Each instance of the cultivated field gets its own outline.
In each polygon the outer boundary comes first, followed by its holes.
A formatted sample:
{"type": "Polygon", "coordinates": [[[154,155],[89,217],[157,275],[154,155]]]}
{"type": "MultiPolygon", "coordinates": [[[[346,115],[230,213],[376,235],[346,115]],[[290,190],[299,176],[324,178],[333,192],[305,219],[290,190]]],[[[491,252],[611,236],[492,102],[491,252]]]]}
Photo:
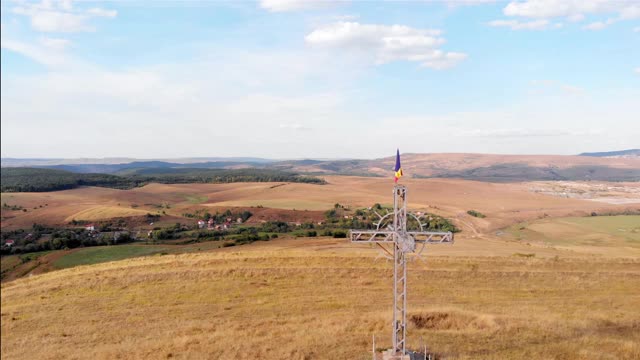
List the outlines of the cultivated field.
{"type": "MultiPolygon", "coordinates": [[[[110,218],[162,213],[177,217],[188,211],[207,209],[213,212],[220,208],[261,206],[265,208],[252,210],[258,220],[262,212],[271,211],[264,219],[279,217],[282,213],[273,212],[270,208],[299,211],[290,221],[322,218],[322,211],[332,208],[337,203],[353,207],[367,207],[376,203],[391,204],[391,186],[388,178],[372,178],[328,176],[329,185],[318,185],[294,183],[179,184],[175,185],[152,184],[129,190],[121,190],[91,187],[44,193],[2,193],[1,202],[10,205],[19,205],[27,211],[2,210],[2,228],[29,227],[34,223],[57,225],[66,224],[73,219],[91,221],[110,218]]],[[[616,211],[627,208],[636,209],[640,206],[640,183],[628,183],[623,186],[630,189],[628,193],[611,192],[611,196],[624,200],[619,204],[564,197],[539,192],[536,183],[506,183],[502,184],[450,179],[402,179],[409,188],[409,202],[412,210],[424,210],[451,218],[467,231],[483,232],[500,228],[519,222],[546,216],[586,215],[594,211],[616,211]],[[488,215],[485,219],[473,218],[465,213],[472,208],[488,215]]],[[[608,183],[574,183],[589,186],[604,185],[608,183]]],[[[605,190],[598,194],[608,194],[605,190]]]]}

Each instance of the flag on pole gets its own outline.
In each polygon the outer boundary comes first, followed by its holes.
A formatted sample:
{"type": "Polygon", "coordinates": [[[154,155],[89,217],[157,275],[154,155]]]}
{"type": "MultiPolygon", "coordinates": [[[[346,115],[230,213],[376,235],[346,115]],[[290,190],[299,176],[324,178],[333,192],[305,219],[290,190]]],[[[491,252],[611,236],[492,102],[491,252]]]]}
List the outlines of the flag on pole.
{"type": "Polygon", "coordinates": [[[395,176],[394,180],[396,184],[397,183],[399,179],[399,178],[403,176],[403,173],[400,160],[399,148],[397,151],[396,159],[396,163],[394,171],[395,171],[395,176]]]}

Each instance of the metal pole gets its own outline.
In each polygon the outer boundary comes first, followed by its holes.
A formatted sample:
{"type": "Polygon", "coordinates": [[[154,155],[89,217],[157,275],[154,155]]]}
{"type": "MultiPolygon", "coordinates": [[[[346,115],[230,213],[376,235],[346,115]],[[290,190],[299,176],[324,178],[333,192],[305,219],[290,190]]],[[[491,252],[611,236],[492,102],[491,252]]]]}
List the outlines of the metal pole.
{"type": "Polygon", "coordinates": [[[407,306],[407,267],[405,254],[403,252],[402,256],[403,278],[403,294],[402,317],[402,333],[403,331],[402,340],[403,340],[402,345],[402,354],[404,355],[406,351],[406,335],[407,313],[406,314],[407,306]]]}
{"type": "Polygon", "coordinates": [[[406,187],[397,184],[394,188],[394,286],[394,299],[393,330],[393,346],[394,352],[403,355],[406,353],[406,311],[407,301],[406,297],[407,291],[407,282],[406,259],[403,249],[400,244],[402,237],[406,237],[406,187]]]}
{"type": "Polygon", "coordinates": [[[398,310],[398,275],[397,277],[398,269],[398,258],[399,254],[398,241],[399,240],[397,234],[399,221],[398,217],[399,213],[398,208],[398,195],[399,189],[397,185],[393,188],[394,198],[394,220],[393,224],[394,236],[394,266],[393,271],[394,275],[393,282],[394,293],[393,302],[393,323],[392,330],[393,328],[392,340],[393,352],[398,352],[398,339],[398,320],[397,316],[398,310]]]}
{"type": "Polygon", "coordinates": [[[397,305],[398,303],[398,293],[397,289],[398,285],[398,279],[397,275],[399,250],[397,244],[394,244],[394,268],[393,270],[394,274],[393,285],[394,289],[393,308],[393,338],[392,336],[393,344],[393,348],[394,352],[398,352],[398,327],[399,325],[397,317],[398,309],[397,305]]]}
{"type": "Polygon", "coordinates": [[[373,334],[373,338],[372,351],[372,359],[375,360],[376,360],[375,343],[375,334],[373,334]]]}
{"type": "MultiPolygon", "coordinates": [[[[402,307],[402,346],[401,353],[403,356],[406,352],[406,327],[407,321],[406,317],[407,301],[407,272],[406,255],[403,250],[401,255],[402,277],[403,281],[402,298],[403,302],[402,307]]],[[[401,211],[402,219],[401,230],[404,235],[406,232],[406,191],[406,187],[401,188],[402,196],[401,194],[402,202],[402,213],[401,211]]]]}

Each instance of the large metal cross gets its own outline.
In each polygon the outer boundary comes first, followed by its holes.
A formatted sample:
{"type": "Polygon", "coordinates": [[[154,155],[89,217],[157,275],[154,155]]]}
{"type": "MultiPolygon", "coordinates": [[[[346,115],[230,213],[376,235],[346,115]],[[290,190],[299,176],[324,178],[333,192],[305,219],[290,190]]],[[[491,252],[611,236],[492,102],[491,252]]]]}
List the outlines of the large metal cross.
{"type": "Polygon", "coordinates": [[[393,311],[392,356],[402,356],[406,354],[407,301],[407,254],[412,253],[421,254],[426,244],[432,244],[453,243],[454,237],[452,232],[438,232],[424,231],[425,226],[421,222],[420,217],[407,212],[407,188],[402,185],[395,185],[393,190],[394,198],[394,206],[393,213],[389,213],[383,216],[378,214],[380,221],[376,224],[377,230],[350,230],[349,234],[351,241],[357,243],[374,243],[384,249],[383,244],[390,244],[393,248],[394,273],[393,282],[393,311]],[[408,231],[407,225],[408,219],[412,223],[410,227],[416,227],[408,231]],[[420,251],[416,251],[417,245],[421,245],[420,251]]]}

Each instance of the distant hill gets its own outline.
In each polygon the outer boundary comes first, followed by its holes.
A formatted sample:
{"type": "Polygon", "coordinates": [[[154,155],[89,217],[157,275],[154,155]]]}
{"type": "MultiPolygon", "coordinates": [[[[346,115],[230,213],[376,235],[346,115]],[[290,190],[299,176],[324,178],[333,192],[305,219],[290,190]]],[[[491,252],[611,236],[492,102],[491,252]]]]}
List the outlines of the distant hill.
{"type": "Polygon", "coordinates": [[[628,150],[615,151],[605,152],[600,152],[582,153],[578,156],[601,157],[635,157],[640,158],[640,149],[630,149],[628,150]]]}
{"type": "Polygon", "coordinates": [[[139,169],[177,169],[181,168],[200,169],[229,169],[252,168],[262,167],[265,163],[261,162],[222,161],[191,163],[165,162],[163,161],[134,161],[134,162],[119,164],[66,164],[47,166],[33,166],[35,167],[64,170],[79,173],[95,173],[118,174],[126,174],[139,169]]]}
{"type": "Polygon", "coordinates": [[[91,166],[106,165],[112,165],[117,166],[130,164],[136,162],[151,162],[166,163],[183,164],[228,162],[235,163],[247,163],[264,164],[276,161],[268,159],[249,157],[195,157],[191,158],[175,158],[169,159],[165,158],[153,159],[117,158],[76,158],[72,159],[56,158],[1,158],[1,167],[49,167],[61,165],[91,166]]]}
{"type": "MultiPolygon", "coordinates": [[[[626,150],[617,152],[595,153],[588,153],[577,156],[553,155],[509,155],[450,153],[418,154],[410,153],[402,154],[402,165],[406,176],[417,178],[458,178],[482,181],[505,182],[549,180],[640,181],[640,156],[635,156],[640,150],[626,150]]],[[[279,161],[253,158],[201,158],[175,159],[168,161],[154,160],[119,162],[83,162],[78,159],[67,161],[63,159],[2,159],[3,170],[21,162],[34,163],[28,167],[52,169],[87,174],[137,175],[182,174],[218,170],[247,170],[276,171],[299,174],[320,175],[391,176],[395,161],[395,156],[376,159],[322,160],[312,159],[279,161]]]]}
{"type": "MultiPolygon", "coordinates": [[[[611,181],[640,181],[640,158],[607,158],[576,156],[546,155],[510,155],[443,153],[439,154],[402,154],[402,164],[405,175],[417,178],[459,178],[471,180],[497,182],[547,180],[588,180],[611,181]]],[[[314,174],[364,175],[373,176],[391,176],[395,161],[395,156],[385,158],[369,160],[328,161],[306,164],[294,161],[275,163],[269,165],[282,170],[314,174]]]]}

